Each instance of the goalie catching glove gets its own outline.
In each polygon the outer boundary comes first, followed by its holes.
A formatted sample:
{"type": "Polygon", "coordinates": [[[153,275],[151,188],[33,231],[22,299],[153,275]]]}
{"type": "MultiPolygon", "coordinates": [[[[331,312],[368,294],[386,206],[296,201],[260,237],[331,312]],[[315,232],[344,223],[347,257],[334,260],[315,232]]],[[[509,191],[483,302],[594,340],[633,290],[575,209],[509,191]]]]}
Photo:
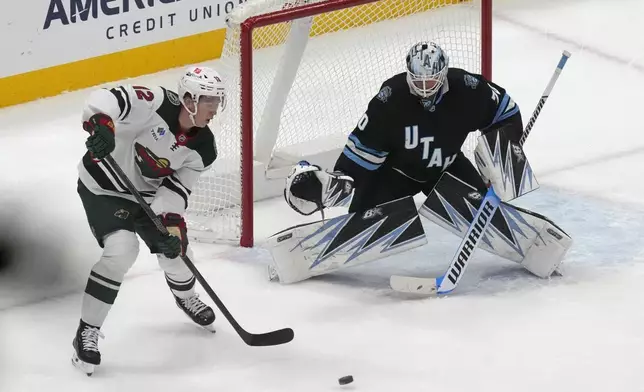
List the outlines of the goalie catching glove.
{"type": "Polygon", "coordinates": [[[330,172],[322,170],[320,166],[310,164],[306,161],[300,161],[292,170],[286,180],[286,186],[284,192],[285,199],[289,206],[302,215],[310,215],[325,208],[342,205],[348,201],[353,191],[353,179],[349,176],[345,175],[340,172],[330,172]]]}
{"type": "Polygon", "coordinates": [[[158,244],[159,248],[166,258],[173,259],[179,256],[185,256],[187,249],[188,243],[186,223],[181,215],[174,213],[167,213],[163,215],[159,215],[159,217],[169,233],[169,235],[162,236],[158,244]]]}

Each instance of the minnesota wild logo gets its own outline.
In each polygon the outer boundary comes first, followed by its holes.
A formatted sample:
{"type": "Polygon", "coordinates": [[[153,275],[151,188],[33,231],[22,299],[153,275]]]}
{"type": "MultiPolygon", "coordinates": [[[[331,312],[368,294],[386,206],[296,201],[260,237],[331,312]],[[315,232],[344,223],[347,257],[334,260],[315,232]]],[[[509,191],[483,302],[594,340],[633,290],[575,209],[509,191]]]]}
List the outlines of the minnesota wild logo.
{"type": "Polygon", "coordinates": [[[136,153],[135,160],[141,172],[144,177],[155,178],[165,177],[174,173],[174,171],[171,167],[170,161],[166,158],[159,157],[148,148],[138,143],[135,143],[135,151],[136,153]]]}

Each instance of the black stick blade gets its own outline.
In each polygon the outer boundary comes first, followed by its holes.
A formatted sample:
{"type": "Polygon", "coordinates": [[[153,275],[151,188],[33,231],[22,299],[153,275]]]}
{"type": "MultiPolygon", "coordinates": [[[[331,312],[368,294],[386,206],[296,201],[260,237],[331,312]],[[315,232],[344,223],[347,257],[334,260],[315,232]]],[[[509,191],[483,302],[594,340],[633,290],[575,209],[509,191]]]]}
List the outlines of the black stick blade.
{"type": "Polygon", "coordinates": [[[246,343],[251,346],[272,346],[284,344],[289,342],[293,340],[294,336],[294,332],[290,327],[282,329],[261,334],[249,334],[243,337],[246,343]]]}

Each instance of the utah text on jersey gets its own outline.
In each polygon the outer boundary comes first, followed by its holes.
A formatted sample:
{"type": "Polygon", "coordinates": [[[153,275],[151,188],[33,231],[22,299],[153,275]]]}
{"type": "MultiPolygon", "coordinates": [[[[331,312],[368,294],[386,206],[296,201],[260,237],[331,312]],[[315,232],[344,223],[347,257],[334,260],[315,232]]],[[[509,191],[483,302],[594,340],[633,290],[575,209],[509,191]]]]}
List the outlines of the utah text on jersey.
{"type": "Polygon", "coordinates": [[[431,159],[429,155],[431,144],[434,140],[434,136],[427,136],[419,138],[418,133],[418,125],[405,126],[405,148],[409,150],[414,150],[419,144],[419,140],[422,145],[422,157],[423,161],[428,161],[426,167],[441,167],[444,171],[454,162],[458,154],[454,154],[443,159],[441,148],[433,148],[432,150],[431,159]]]}

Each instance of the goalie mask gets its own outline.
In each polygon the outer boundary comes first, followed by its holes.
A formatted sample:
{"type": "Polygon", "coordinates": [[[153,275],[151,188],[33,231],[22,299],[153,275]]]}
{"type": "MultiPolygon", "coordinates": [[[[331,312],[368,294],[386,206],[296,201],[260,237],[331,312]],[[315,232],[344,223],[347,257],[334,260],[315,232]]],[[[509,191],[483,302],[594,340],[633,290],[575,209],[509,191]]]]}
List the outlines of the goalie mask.
{"type": "Polygon", "coordinates": [[[449,61],[448,57],[438,45],[432,42],[419,42],[410,48],[406,58],[407,72],[407,80],[411,93],[421,98],[426,105],[428,100],[431,105],[434,104],[442,87],[446,82],[449,61]]]}
{"type": "Polygon", "coordinates": [[[216,115],[220,114],[225,108],[226,102],[226,87],[220,75],[213,69],[206,67],[189,67],[185,71],[179,82],[178,91],[181,103],[188,112],[193,125],[196,126],[195,119],[199,105],[213,109],[216,115]],[[186,97],[190,97],[193,103],[192,108],[186,103],[186,97]]]}

